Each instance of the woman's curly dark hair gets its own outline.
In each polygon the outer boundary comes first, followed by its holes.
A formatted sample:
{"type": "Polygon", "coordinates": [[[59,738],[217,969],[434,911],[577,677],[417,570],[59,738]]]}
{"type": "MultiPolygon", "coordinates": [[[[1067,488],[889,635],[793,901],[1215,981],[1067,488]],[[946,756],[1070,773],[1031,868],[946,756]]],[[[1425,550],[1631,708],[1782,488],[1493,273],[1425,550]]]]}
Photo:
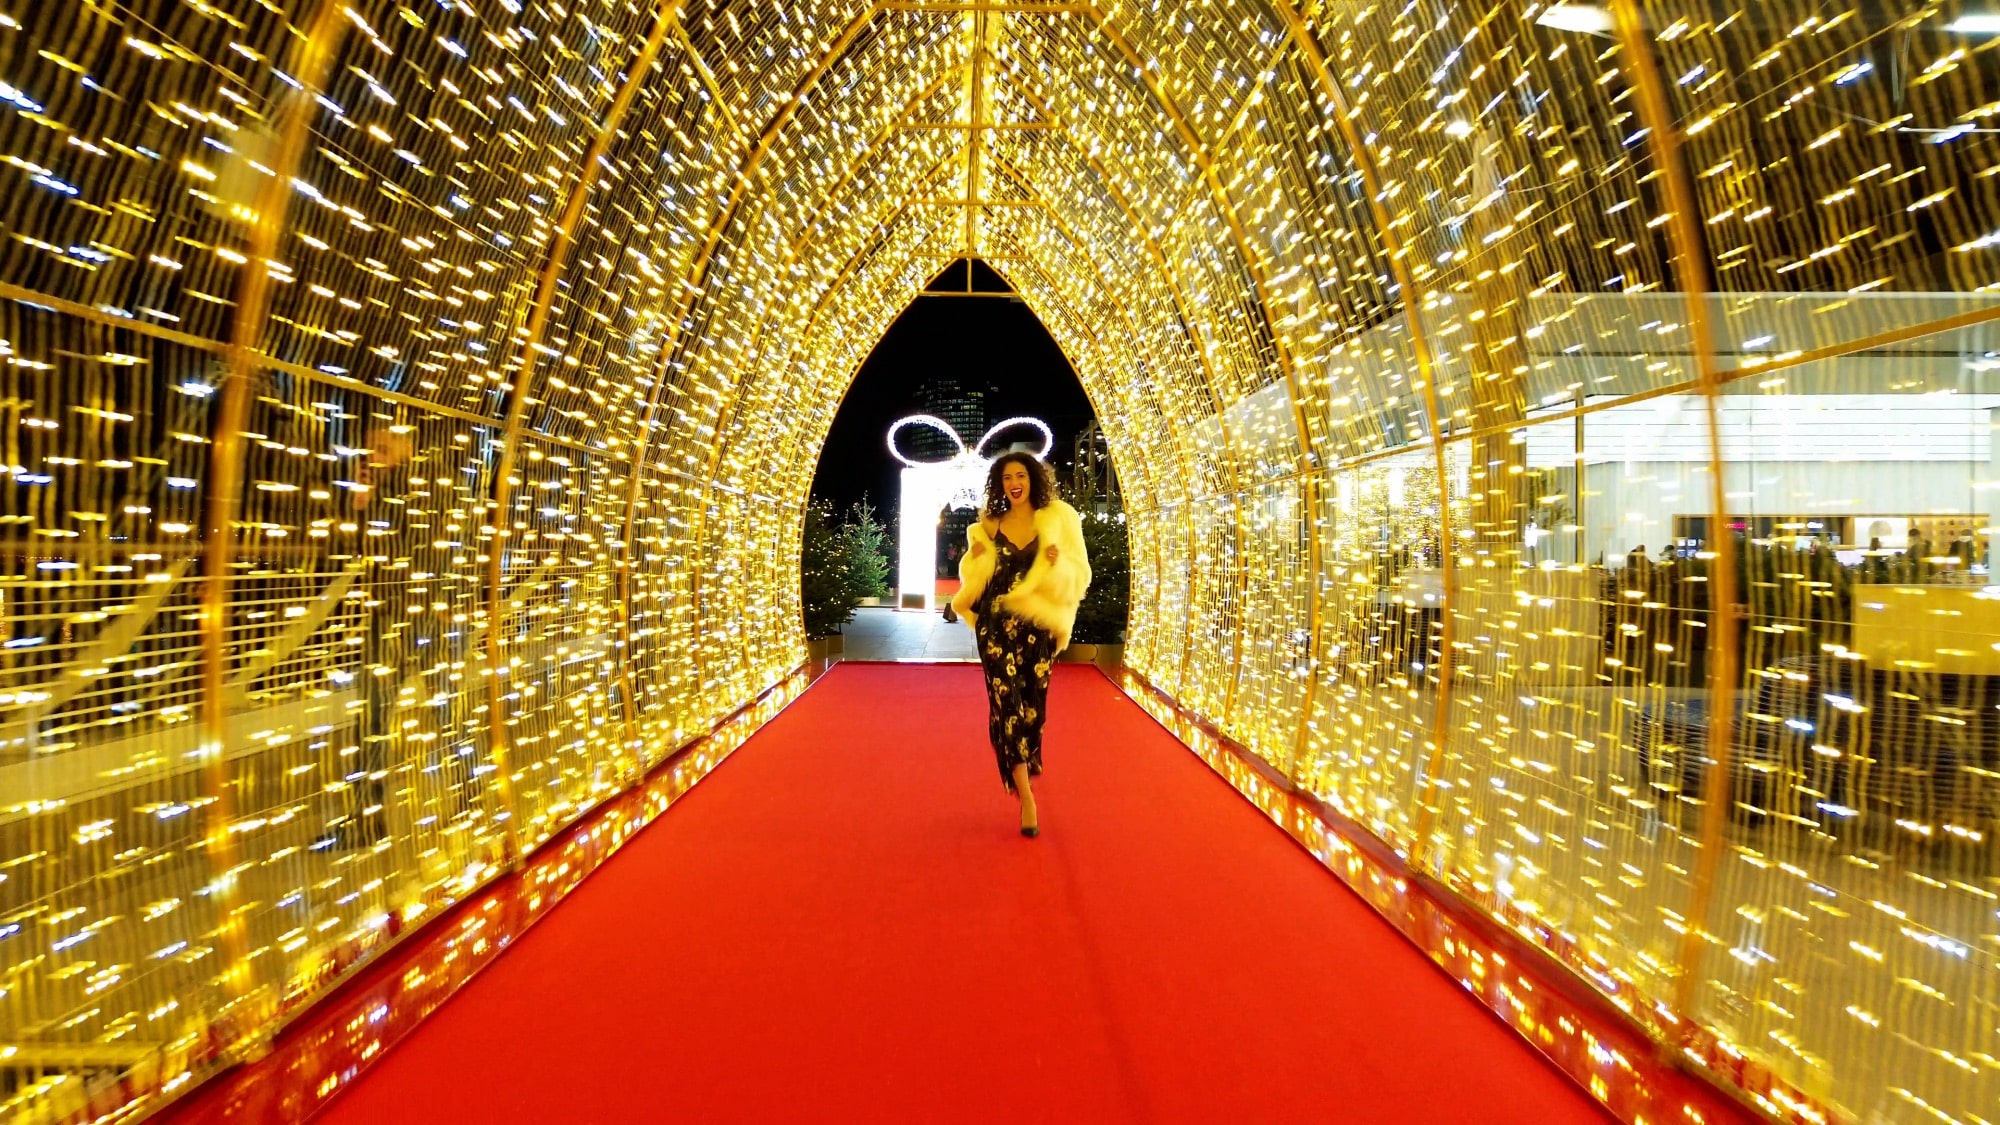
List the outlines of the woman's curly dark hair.
{"type": "Polygon", "coordinates": [[[1002,455],[992,462],[987,479],[982,513],[985,517],[996,519],[1008,511],[1010,504],[1002,484],[1002,478],[1008,464],[1022,465],[1029,477],[1029,502],[1032,508],[1038,510],[1045,507],[1055,498],[1056,488],[1053,473],[1046,464],[1032,454],[1020,451],[1014,451],[1002,455]]]}

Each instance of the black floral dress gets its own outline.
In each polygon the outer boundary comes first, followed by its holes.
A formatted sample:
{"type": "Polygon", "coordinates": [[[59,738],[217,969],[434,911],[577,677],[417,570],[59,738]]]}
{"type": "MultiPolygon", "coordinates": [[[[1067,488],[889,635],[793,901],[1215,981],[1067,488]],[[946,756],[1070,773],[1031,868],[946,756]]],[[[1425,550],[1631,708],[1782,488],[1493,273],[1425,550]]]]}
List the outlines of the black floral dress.
{"type": "Polygon", "coordinates": [[[1016,615],[994,609],[994,600],[1014,587],[1030,571],[1039,549],[1039,539],[1017,549],[1002,533],[993,534],[996,556],[993,575],[974,605],[977,640],[989,702],[989,736],[1004,786],[1014,793],[1012,770],[1025,762],[1032,777],[1042,773],[1042,733],[1056,641],[1052,633],[1016,615]]]}

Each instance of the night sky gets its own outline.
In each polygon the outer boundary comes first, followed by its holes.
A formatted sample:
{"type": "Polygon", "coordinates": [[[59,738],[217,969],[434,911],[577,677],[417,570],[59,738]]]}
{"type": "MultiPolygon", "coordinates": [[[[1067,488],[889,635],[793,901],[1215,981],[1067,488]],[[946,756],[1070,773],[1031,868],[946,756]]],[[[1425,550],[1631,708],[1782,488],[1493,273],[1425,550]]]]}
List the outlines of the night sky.
{"type": "MultiPolygon", "coordinates": [[[[990,421],[1021,414],[1041,418],[1055,431],[1056,445],[1050,459],[1066,464],[1075,434],[1095,416],[1070,365],[1042,325],[1024,304],[1002,298],[918,298],[901,314],[862,365],[833,422],[813,483],[813,499],[831,501],[839,512],[866,498],[885,522],[895,513],[900,464],[887,453],[886,434],[893,421],[921,410],[921,390],[931,379],[953,375],[963,383],[997,389],[985,408],[990,421]]],[[[964,290],[966,274],[963,262],[953,263],[928,287],[933,290],[964,290]]],[[[974,268],[973,289],[985,292],[1006,291],[1006,283],[982,263],[974,268]]],[[[969,444],[980,435],[964,434],[969,444]]],[[[905,450],[912,434],[903,434],[905,450]]]]}

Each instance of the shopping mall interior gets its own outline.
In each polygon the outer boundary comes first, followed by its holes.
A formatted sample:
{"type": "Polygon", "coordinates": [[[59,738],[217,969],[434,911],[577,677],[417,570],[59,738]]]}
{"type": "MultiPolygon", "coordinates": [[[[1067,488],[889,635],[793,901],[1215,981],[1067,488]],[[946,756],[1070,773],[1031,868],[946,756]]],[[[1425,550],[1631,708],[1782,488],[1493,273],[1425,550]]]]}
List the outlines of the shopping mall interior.
{"type": "Polygon", "coordinates": [[[414,1120],[1967,1122],[2000,1119],[2000,538],[2000,100],[2000,15],[1968,0],[1409,0],[0,0],[0,1118],[23,1122],[414,1120]],[[1055,669],[1040,838],[1021,839],[992,767],[976,669],[840,659],[801,628],[801,526],[826,435],[860,364],[920,291],[977,261],[1039,318],[1082,383],[1119,479],[1131,575],[1124,641],[1055,669]]]}

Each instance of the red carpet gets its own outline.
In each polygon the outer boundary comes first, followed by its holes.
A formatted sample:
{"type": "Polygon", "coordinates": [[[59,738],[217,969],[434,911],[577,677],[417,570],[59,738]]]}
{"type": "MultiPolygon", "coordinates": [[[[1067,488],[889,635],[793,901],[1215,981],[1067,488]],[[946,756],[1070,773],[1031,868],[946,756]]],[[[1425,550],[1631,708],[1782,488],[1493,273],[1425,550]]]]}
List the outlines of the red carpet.
{"type": "Polygon", "coordinates": [[[1234,1122],[1602,1122],[1594,1106],[1090,668],[1062,667],[1052,693],[1040,840],[1021,839],[984,738],[980,679],[971,666],[842,665],[807,693],[315,1119],[334,1122],[1234,1122]]]}

